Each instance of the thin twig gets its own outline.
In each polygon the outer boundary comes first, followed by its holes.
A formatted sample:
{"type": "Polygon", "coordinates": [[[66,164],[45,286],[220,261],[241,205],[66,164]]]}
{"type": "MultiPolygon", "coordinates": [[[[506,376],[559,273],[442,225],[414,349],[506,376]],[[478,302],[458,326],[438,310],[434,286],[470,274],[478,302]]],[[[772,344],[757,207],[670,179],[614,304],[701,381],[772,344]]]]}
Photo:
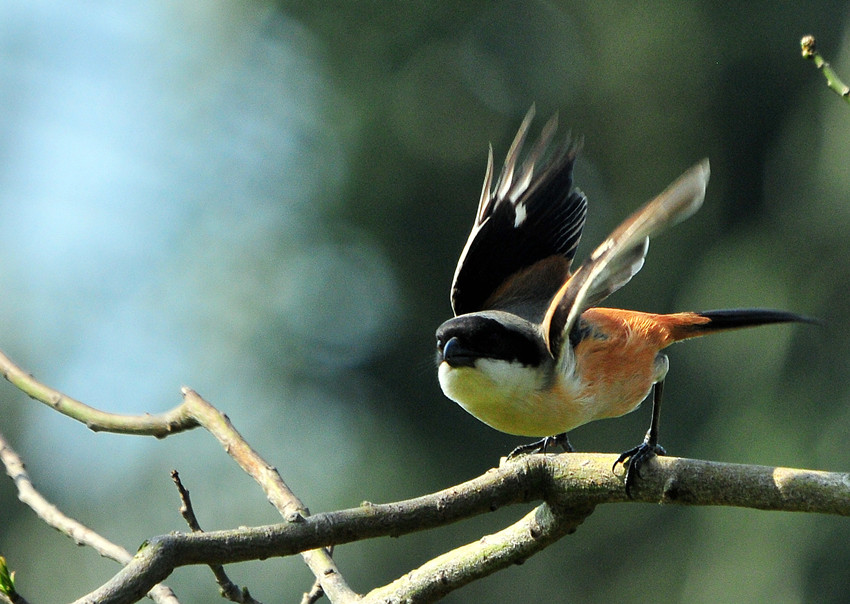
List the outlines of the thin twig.
{"type": "Polygon", "coordinates": [[[845,100],[845,102],[850,103],[850,88],[843,82],[825,59],[820,54],[817,49],[815,37],[811,35],[806,35],[801,40],[802,56],[806,59],[813,60],[817,68],[822,71],[826,79],[828,87],[835,92],[845,100]]]}
{"type": "Polygon", "coordinates": [[[4,378],[30,397],[51,407],[63,414],[84,424],[93,431],[103,431],[116,433],[154,436],[160,438],[199,426],[197,421],[188,414],[181,405],[165,413],[156,415],[146,414],[135,416],[109,413],[91,407],[40,382],[15,364],[4,354],[0,351],[0,370],[4,378]]]}
{"type": "MultiPolygon", "coordinates": [[[[251,596],[247,588],[241,588],[230,580],[221,564],[209,564],[210,569],[213,573],[222,595],[229,600],[243,604],[262,604],[251,596]]],[[[171,477],[177,489],[181,502],[180,512],[192,531],[196,533],[203,533],[194,511],[189,492],[184,486],[176,470],[171,470],[171,477]]]]}
{"type": "MultiPolygon", "coordinates": [[[[41,520],[71,538],[77,544],[91,547],[101,555],[125,566],[133,559],[133,555],[121,546],[116,545],[81,523],[69,517],[48,501],[36,490],[21,459],[0,433],[0,459],[5,467],[6,472],[14,482],[18,491],[18,499],[32,509],[41,520]]],[[[156,602],[174,604],[179,602],[171,589],[163,585],[153,585],[147,595],[156,602]]]]}
{"type": "MultiPolygon", "coordinates": [[[[250,446],[233,426],[227,416],[217,410],[192,389],[185,386],[182,390],[184,397],[184,403],[189,409],[191,414],[202,426],[216,437],[230,456],[262,487],[269,500],[289,523],[298,524],[310,515],[306,507],[284,482],[275,468],[269,464],[250,446]]],[[[325,548],[321,547],[314,550],[301,552],[301,556],[332,602],[345,602],[357,600],[359,596],[348,586],[330,555],[325,548]]]]}
{"type": "Polygon", "coordinates": [[[324,591],[321,586],[321,584],[317,579],[309,591],[304,593],[301,600],[301,604],[314,604],[320,599],[324,596],[324,591]]]}
{"type": "MultiPolygon", "coordinates": [[[[109,413],[93,408],[42,383],[19,367],[0,351],[0,373],[10,382],[29,396],[84,424],[91,430],[138,435],[149,435],[161,438],[186,430],[201,426],[216,437],[228,453],[263,489],[268,498],[287,522],[298,522],[310,513],[283,481],[276,469],[260,457],[234,428],[227,417],[212,406],[190,388],[183,387],[184,400],[180,405],[162,414],[125,415],[109,413]]],[[[351,601],[358,597],[348,586],[333,560],[322,547],[314,551],[304,551],[301,556],[332,601],[351,601]]]]}
{"type": "Polygon", "coordinates": [[[189,491],[184,486],[179,476],[178,471],[173,469],[170,474],[173,481],[177,489],[181,502],[181,507],[178,509],[181,515],[187,523],[193,532],[203,532],[198,522],[192,505],[189,491]]]}

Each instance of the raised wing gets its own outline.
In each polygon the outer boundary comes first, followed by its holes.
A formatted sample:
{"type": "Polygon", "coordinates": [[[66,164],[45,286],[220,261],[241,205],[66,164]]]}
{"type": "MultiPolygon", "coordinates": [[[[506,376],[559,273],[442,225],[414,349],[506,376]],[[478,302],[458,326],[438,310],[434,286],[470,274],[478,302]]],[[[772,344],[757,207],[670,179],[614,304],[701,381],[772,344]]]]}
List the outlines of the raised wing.
{"type": "Polygon", "coordinates": [[[557,359],[563,342],[584,310],[596,305],[631,279],[642,267],[649,243],[649,238],[687,218],[699,209],[703,201],[710,172],[708,159],[704,159],[687,171],[661,194],[638,210],[621,224],[591,255],[562,286],[550,304],[542,325],[550,352],[557,359]]]}
{"type": "Polygon", "coordinates": [[[491,147],[480,201],[474,224],[455,271],[451,293],[451,303],[455,315],[508,305],[520,295],[533,298],[541,305],[541,317],[551,298],[569,275],[569,268],[584,225],[587,203],[583,193],[573,190],[572,171],[578,147],[566,141],[552,150],[550,144],[557,128],[557,116],[553,116],[544,127],[538,140],[518,169],[519,157],[535,112],[533,105],[522,123],[506,157],[498,182],[493,187],[493,155],[491,147]]]}

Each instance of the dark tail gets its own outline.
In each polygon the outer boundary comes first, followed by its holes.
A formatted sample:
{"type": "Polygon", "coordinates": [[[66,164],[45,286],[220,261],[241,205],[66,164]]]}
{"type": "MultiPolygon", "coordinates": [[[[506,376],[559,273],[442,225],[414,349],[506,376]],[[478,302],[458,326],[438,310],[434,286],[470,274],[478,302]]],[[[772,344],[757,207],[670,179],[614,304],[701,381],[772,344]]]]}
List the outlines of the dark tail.
{"type": "Polygon", "coordinates": [[[672,329],[673,340],[679,340],[702,335],[715,331],[727,330],[779,323],[785,323],[794,322],[798,323],[821,324],[818,320],[794,313],[779,310],[767,309],[728,309],[679,314],[684,318],[690,316],[690,320],[686,320],[672,329]]]}
{"type": "Polygon", "coordinates": [[[779,310],[767,309],[731,309],[727,310],[714,310],[695,313],[709,319],[709,323],[701,326],[702,330],[715,330],[732,329],[778,323],[796,322],[800,323],[819,324],[818,320],[794,313],[779,310]]]}

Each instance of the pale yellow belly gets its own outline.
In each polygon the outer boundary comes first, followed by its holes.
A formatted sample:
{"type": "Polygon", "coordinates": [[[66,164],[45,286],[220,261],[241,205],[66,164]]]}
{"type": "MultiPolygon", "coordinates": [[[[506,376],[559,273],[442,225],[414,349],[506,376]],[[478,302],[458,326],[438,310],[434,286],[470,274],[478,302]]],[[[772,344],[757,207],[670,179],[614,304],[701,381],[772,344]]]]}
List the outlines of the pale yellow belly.
{"type": "Polygon", "coordinates": [[[623,376],[615,381],[579,382],[562,379],[553,387],[524,382],[520,379],[510,380],[494,380],[481,371],[465,368],[450,368],[445,362],[439,369],[440,382],[446,395],[479,420],[500,431],[520,436],[541,437],[567,432],[592,420],[620,416],[636,408],[648,393],[651,385],[647,379],[636,376],[623,376]]]}

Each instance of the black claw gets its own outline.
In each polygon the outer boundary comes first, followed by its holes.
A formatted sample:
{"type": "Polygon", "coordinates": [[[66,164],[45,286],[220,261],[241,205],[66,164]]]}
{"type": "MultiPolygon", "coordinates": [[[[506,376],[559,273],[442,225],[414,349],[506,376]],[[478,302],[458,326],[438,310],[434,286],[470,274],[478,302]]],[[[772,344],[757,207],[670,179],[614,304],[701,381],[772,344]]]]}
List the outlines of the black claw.
{"type": "Polygon", "coordinates": [[[640,469],[642,465],[657,455],[666,455],[666,451],[658,443],[658,428],[663,387],[664,383],[662,379],[653,385],[653,396],[652,417],[649,428],[642,444],[620,454],[612,467],[612,472],[616,471],[617,465],[623,464],[625,468],[625,489],[627,496],[631,498],[631,489],[640,475],[640,469]]]}
{"type": "Polygon", "coordinates": [[[511,459],[519,455],[526,454],[545,453],[548,447],[553,446],[561,446],[565,452],[573,452],[574,450],[568,438],[567,433],[562,433],[557,435],[545,437],[537,441],[516,447],[515,449],[508,454],[507,459],[511,459]]]}
{"type": "Polygon", "coordinates": [[[612,471],[616,471],[617,465],[623,464],[626,470],[625,477],[625,490],[628,497],[631,498],[631,490],[637,479],[641,477],[640,468],[648,461],[654,457],[666,455],[666,451],[660,445],[654,444],[644,441],[643,443],[621,454],[612,466],[612,471]]]}

